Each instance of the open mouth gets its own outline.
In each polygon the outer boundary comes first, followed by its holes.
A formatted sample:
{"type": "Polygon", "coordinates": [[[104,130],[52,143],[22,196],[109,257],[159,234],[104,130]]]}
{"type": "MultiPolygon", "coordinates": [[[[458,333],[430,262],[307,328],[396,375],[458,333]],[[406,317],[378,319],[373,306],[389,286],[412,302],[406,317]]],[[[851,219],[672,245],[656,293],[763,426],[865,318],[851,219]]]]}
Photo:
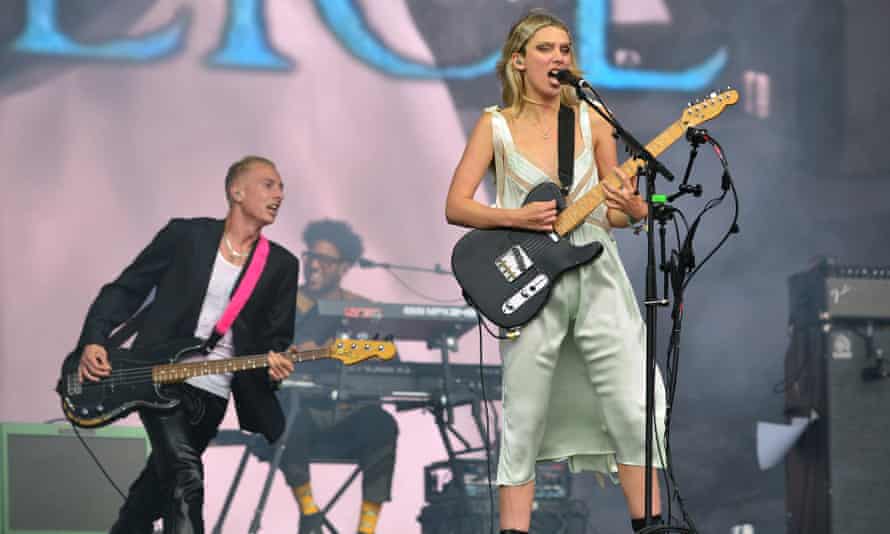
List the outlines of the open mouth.
{"type": "Polygon", "coordinates": [[[553,69],[548,72],[548,79],[551,85],[555,87],[559,86],[561,82],[559,81],[558,76],[562,69],[553,69]]]}
{"type": "Polygon", "coordinates": [[[268,204],[266,208],[268,212],[269,212],[273,215],[277,215],[277,213],[280,207],[280,203],[275,203],[271,204],[268,204]]]}

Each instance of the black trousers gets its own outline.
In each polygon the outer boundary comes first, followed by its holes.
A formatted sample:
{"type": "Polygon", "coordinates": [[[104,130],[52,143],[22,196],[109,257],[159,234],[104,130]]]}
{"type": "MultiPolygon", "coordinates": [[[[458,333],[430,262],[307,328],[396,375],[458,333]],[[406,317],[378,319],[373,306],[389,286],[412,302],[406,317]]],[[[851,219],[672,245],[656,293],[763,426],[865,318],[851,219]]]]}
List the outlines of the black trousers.
{"type": "MultiPolygon", "coordinates": [[[[398,430],[396,420],[378,405],[368,405],[350,410],[342,417],[333,410],[302,409],[289,433],[279,468],[290,487],[300,486],[310,481],[309,466],[310,458],[340,458],[356,460],[362,472],[362,495],[364,500],[380,503],[390,501],[398,430]]],[[[285,410],[289,405],[286,399],[282,401],[285,410]]]]}
{"type": "Polygon", "coordinates": [[[164,534],[203,534],[204,474],[201,456],[218,429],[226,410],[227,400],[206,391],[184,384],[182,388],[182,403],[172,411],[141,411],[140,416],[151,442],[152,450],[145,468],[130,488],[127,498],[112,529],[110,534],[152,534],[154,520],[163,518],[164,534]]]}

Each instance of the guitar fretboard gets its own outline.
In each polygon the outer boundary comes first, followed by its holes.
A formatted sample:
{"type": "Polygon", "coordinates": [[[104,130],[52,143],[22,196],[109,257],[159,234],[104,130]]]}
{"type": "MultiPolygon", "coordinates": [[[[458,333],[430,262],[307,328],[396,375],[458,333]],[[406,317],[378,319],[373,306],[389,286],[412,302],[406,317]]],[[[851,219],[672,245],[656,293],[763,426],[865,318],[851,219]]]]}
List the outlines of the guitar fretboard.
{"type": "MultiPolygon", "coordinates": [[[[558,216],[554,227],[559,236],[564,236],[583,223],[587,216],[601,204],[605,199],[601,184],[597,184],[587,193],[563,210],[558,216]]],[[[678,119],[649,143],[645,147],[653,156],[657,156],[685,134],[686,126],[684,121],[678,119]]],[[[643,159],[633,158],[623,163],[619,168],[626,174],[632,176],[644,165],[643,159]]],[[[605,182],[615,188],[622,184],[621,178],[613,172],[602,178],[600,182],[605,182]]]]}
{"type": "MultiPolygon", "coordinates": [[[[267,368],[269,364],[267,355],[248,355],[218,360],[206,360],[160,365],[152,367],[152,382],[160,384],[169,384],[181,382],[194,377],[216,374],[232,373],[254,369],[267,368]]],[[[313,350],[282,353],[292,361],[296,363],[323,359],[332,357],[329,348],[322,348],[313,350]]]]}

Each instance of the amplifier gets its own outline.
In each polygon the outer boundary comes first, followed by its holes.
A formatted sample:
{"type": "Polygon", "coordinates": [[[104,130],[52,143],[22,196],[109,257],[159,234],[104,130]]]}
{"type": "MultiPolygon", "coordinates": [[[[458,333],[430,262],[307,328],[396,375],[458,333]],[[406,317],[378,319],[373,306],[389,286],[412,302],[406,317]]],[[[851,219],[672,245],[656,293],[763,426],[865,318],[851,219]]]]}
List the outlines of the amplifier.
{"type": "Polygon", "coordinates": [[[881,356],[890,353],[890,325],[878,325],[870,333],[854,323],[795,327],[785,363],[785,412],[792,416],[810,414],[814,409],[819,416],[794,445],[786,458],[786,505],[788,534],[869,534],[887,530],[886,507],[890,499],[890,471],[887,461],[890,453],[890,380],[874,370],[883,368],[881,356]]]}
{"type": "Polygon", "coordinates": [[[810,269],[789,277],[790,305],[790,323],[794,325],[804,325],[819,322],[844,320],[890,322],[890,266],[868,266],[840,265],[828,259],[823,259],[810,269]]]}
{"type": "MultiPolygon", "coordinates": [[[[122,499],[101,473],[69,425],[9,423],[0,423],[0,530],[0,534],[87,534],[107,532],[116,518],[122,499]]],[[[81,435],[117,485],[125,492],[144,466],[150,448],[144,429],[136,427],[112,426],[96,430],[78,429],[81,435]]]]}
{"type": "MultiPolygon", "coordinates": [[[[572,480],[567,462],[547,462],[538,464],[536,468],[535,491],[535,501],[563,500],[569,498],[572,480]]],[[[461,473],[467,497],[488,499],[490,487],[497,498],[497,486],[489,481],[487,462],[483,459],[458,459],[456,464],[461,473]]],[[[431,503],[443,499],[449,499],[459,496],[458,491],[453,481],[451,469],[449,462],[443,461],[428,465],[424,469],[425,493],[426,501],[431,503]]],[[[497,463],[491,462],[492,476],[496,473],[497,463]]]]}

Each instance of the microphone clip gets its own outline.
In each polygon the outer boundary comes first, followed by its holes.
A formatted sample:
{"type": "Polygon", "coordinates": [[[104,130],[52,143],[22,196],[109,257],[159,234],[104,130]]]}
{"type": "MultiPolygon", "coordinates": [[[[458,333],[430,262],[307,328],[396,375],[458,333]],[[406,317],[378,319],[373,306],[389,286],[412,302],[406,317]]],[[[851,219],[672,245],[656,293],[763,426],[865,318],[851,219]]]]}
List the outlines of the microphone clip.
{"type": "Polygon", "coordinates": [[[691,143],[695,147],[705,143],[710,142],[711,139],[709,135],[707,130],[702,128],[688,127],[686,131],[686,137],[687,141],[691,143]]]}

